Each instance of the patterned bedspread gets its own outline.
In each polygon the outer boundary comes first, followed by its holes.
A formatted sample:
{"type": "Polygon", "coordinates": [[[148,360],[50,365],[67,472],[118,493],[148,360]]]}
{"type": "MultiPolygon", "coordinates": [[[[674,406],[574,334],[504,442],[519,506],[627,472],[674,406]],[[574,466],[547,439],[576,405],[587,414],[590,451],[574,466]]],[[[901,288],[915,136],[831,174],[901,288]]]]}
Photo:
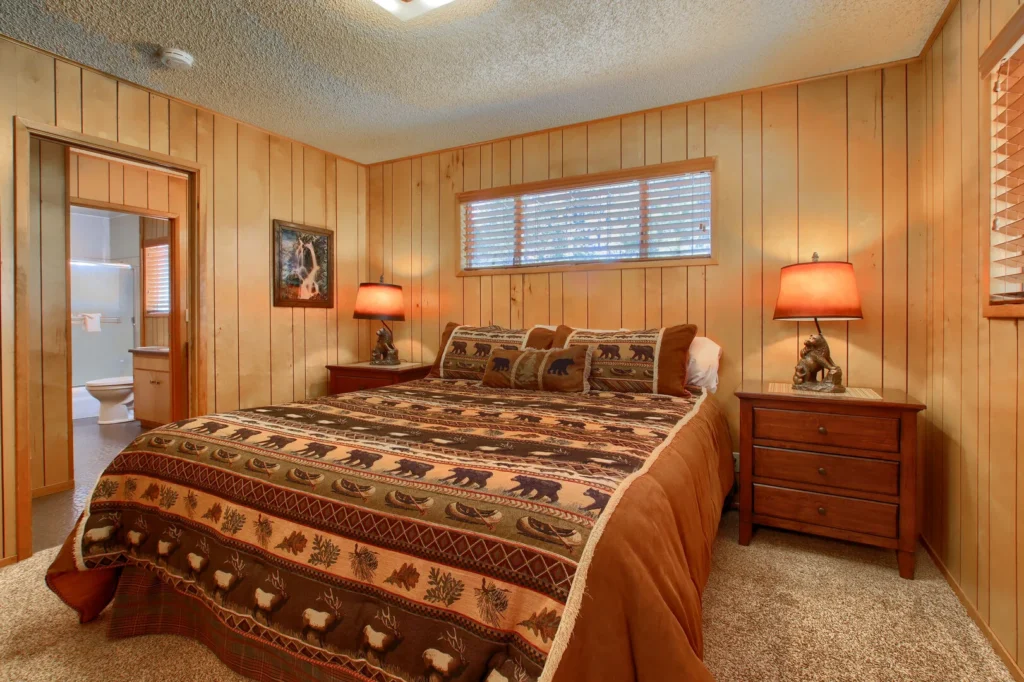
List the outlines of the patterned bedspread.
{"type": "MultiPolygon", "coordinates": [[[[535,680],[541,675],[594,527],[628,477],[646,467],[681,422],[697,411],[704,396],[675,397],[617,393],[563,394],[489,389],[476,383],[429,379],[380,389],[181,421],[140,435],[105,471],[69,545],[77,572],[124,566],[144,569],[178,593],[202,604],[219,623],[251,646],[274,647],[348,680],[535,680]]],[[[60,571],[51,571],[50,584],[88,620],[107,602],[81,608],[74,590],[60,585],[60,571]]]]}

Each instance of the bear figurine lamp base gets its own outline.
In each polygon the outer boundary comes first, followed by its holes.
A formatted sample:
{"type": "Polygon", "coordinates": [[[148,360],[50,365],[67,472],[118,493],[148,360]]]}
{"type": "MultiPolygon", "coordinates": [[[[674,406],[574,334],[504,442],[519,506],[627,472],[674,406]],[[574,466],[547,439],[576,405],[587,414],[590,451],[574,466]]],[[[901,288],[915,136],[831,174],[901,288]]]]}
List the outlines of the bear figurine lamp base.
{"type": "Polygon", "coordinates": [[[370,364],[391,366],[400,364],[398,352],[393,343],[392,333],[384,320],[405,321],[402,287],[394,284],[384,284],[382,275],[379,282],[361,283],[358,289],[353,319],[377,319],[382,321],[383,327],[377,331],[377,342],[372,351],[370,364]]]}
{"type": "Polygon", "coordinates": [[[829,347],[818,320],[845,321],[862,319],[861,301],[852,264],[846,262],[820,261],[815,251],[811,263],[795,264],[782,268],[780,275],[780,288],[773,319],[792,321],[814,321],[817,333],[811,335],[803,344],[794,370],[793,389],[831,393],[845,393],[842,369],[832,360],[829,347]]]}

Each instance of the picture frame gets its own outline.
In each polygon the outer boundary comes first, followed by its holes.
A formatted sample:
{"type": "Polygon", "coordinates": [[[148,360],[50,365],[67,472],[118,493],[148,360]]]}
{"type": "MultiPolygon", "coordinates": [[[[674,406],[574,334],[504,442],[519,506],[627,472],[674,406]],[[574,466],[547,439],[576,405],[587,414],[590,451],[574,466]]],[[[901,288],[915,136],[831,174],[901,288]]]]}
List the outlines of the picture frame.
{"type": "Polygon", "coordinates": [[[334,308],[334,232],[325,229],[274,219],[272,225],[271,264],[273,285],[273,306],[278,307],[321,308],[334,308]]]}

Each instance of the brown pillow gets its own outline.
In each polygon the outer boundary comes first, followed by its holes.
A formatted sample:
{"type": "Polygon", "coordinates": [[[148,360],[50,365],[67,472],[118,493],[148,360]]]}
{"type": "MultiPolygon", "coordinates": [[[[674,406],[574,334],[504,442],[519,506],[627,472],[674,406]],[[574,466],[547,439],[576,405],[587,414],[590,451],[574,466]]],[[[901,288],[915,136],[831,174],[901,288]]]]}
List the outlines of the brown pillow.
{"type": "Polygon", "coordinates": [[[485,369],[486,360],[492,350],[507,347],[514,350],[527,348],[546,349],[550,347],[554,336],[554,330],[538,326],[527,329],[509,329],[494,325],[482,327],[471,327],[449,322],[442,335],[440,351],[428,376],[459,379],[481,380],[485,369]]]}
{"type": "Polygon", "coordinates": [[[592,390],[635,393],[654,393],[672,395],[686,395],[686,377],[689,347],[697,332],[696,325],[688,324],[659,329],[615,331],[575,329],[563,325],[556,330],[554,344],[567,348],[583,344],[594,349],[589,380],[592,390]]]}
{"type": "Polygon", "coordinates": [[[509,350],[494,350],[487,361],[483,382],[485,386],[493,387],[571,393],[588,393],[590,389],[588,378],[593,350],[588,346],[581,345],[563,349],[513,351],[509,350]]]}

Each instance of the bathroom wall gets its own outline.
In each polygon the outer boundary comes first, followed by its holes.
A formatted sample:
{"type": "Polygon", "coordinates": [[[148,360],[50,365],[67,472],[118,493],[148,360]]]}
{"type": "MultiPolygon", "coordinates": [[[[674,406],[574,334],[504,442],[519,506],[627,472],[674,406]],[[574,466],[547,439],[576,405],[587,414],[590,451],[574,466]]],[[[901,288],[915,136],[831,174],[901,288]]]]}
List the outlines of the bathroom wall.
{"type": "Polygon", "coordinates": [[[133,320],[137,319],[139,248],[139,221],[138,216],[95,212],[84,214],[75,208],[71,216],[71,314],[99,313],[104,317],[99,332],[86,332],[83,324],[74,321],[72,325],[72,386],[82,386],[90,380],[132,375],[132,360],[128,350],[136,345],[137,337],[133,320]]]}

